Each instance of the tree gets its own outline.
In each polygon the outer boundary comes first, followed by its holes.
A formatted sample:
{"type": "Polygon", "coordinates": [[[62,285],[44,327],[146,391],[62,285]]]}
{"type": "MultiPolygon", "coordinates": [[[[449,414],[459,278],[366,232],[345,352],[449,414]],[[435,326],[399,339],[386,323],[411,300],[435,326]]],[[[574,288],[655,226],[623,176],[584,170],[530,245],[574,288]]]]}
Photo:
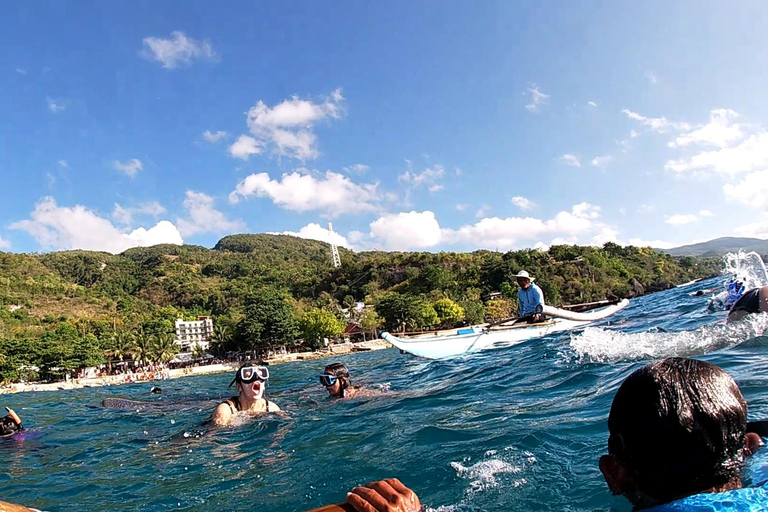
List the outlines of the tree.
{"type": "Polygon", "coordinates": [[[238,326],[239,336],[252,347],[265,344],[270,346],[279,345],[293,344],[298,336],[298,330],[292,306],[288,295],[272,288],[263,288],[258,292],[251,295],[247,300],[245,311],[245,316],[238,326]]]}
{"type": "Polygon", "coordinates": [[[468,325],[473,325],[483,323],[485,316],[485,308],[482,303],[482,302],[476,299],[466,299],[459,302],[460,306],[464,309],[465,314],[464,318],[468,325]]]}
{"type": "MultiPolygon", "coordinates": [[[[154,335],[151,351],[151,355],[154,362],[166,363],[172,360],[179,351],[179,347],[174,340],[174,336],[169,333],[154,335]]],[[[199,346],[196,343],[195,347],[199,346]]]]}
{"type": "Polygon", "coordinates": [[[140,364],[148,362],[152,356],[152,336],[142,330],[137,332],[134,336],[133,340],[131,356],[134,361],[138,361],[140,364]]]}
{"type": "Polygon", "coordinates": [[[312,308],[304,312],[299,319],[299,326],[306,344],[313,349],[317,349],[323,346],[323,339],[327,337],[337,336],[344,331],[345,324],[338,319],[334,314],[326,310],[316,308],[312,308]]]}
{"type": "Polygon", "coordinates": [[[498,319],[509,318],[512,314],[514,306],[513,302],[507,299],[495,299],[488,302],[486,309],[487,314],[493,319],[498,319]]]}
{"type": "Polygon", "coordinates": [[[440,324],[455,324],[462,321],[464,319],[465,315],[464,309],[459,305],[450,299],[444,298],[433,303],[432,305],[436,313],[440,324]]]}
{"type": "Polygon", "coordinates": [[[365,338],[365,333],[370,333],[374,339],[376,336],[376,330],[383,325],[383,319],[372,309],[364,309],[359,319],[360,325],[364,333],[364,340],[365,338]]]}
{"type": "Polygon", "coordinates": [[[206,356],[206,350],[201,344],[197,343],[195,343],[192,347],[192,355],[193,359],[201,359],[206,356]]]}

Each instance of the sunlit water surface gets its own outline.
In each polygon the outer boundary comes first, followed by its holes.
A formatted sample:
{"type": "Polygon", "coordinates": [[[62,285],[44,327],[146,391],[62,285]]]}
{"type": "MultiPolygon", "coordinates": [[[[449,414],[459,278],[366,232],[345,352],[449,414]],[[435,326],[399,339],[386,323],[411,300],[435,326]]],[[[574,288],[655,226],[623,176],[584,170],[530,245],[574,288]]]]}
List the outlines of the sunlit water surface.
{"type": "Polygon", "coordinates": [[[394,349],[338,357],[351,368],[355,383],[384,390],[377,398],[330,401],[316,379],[329,358],[271,367],[270,397],[287,412],[287,416],[255,419],[231,428],[212,430],[202,424],[219,401],[228,395],[229,374],[190,377],[161,383],[163,396],[149,395],[150,383],[55,392],[3,395],[1,402],[18,410],[29,429],[26,439],[0,440],[0,498],[49,510],[218,510],[299,511],[342,500],[351,486],[394,475],[413,488],[430,508],[444,511],[557,510],[631,510],[624,498],[611,497],[596,465],[607,444],[607,414],[615,391],[627,375],[650,359],[669,355],[696,356],[721,366],[737,379],[750,405],[750,418],[768,418],[768,351],[763,333],[768,325],[768,315],[756,315],[740,325],[724,326],[725,312],[707,312],[707,297],[689,294],[723,284],[723,277],[633,300],[630,306],[596,327],[447,361],[429,361],[402,354],[394,349]],[[140,411],[104,409],[99,404],[107,395],[160,402],[155,407],[140,411]]]}

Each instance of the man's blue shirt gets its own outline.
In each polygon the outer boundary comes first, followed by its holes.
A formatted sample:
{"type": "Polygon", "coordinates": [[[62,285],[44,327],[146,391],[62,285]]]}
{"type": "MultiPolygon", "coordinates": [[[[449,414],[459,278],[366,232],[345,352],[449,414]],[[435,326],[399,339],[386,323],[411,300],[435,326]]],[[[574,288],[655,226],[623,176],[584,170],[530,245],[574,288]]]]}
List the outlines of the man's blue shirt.
{"type": "Polygon", "coordinates": [[[544,306],[544,295],[540,288],[536,284],[532,283],[525,291],[522,287],[518,290],[519,310],[519,315],[522,316],[527,314],[534,313],[537,305],[540,305],[544,306]]]}

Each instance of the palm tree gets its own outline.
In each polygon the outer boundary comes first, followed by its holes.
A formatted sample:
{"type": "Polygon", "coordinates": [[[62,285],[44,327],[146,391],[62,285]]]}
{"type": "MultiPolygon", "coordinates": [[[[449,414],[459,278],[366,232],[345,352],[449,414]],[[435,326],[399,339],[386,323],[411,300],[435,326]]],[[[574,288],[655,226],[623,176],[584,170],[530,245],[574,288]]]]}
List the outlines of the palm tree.
{"type": "Polygon", "coordinates": [[[108,356],[109,369],[111,373],[111,361],[113,357],[123,362],[125,357],[126,356],[131,354],[133,345],[133,333],[121,329],[113,332],[111,337],[112,347],[111,349],[104,352],[106,356],[108,356]]]}
{"type": "Polygon", "coordinates": [[[230,328],[224,324],[218,323],[214,325],[214,330],[212,336],[212,342],[210,346],[210,350],[214,355],[221,356],[225,354],[230,345],[232,338],[232,334],[230,328]]]}
{"type": "Polygon", "coordinates": [[[206,351],[201,344],[197,343],[195,343],[192,348],[192,355],[193,359],[199,359],[203,358],[206,354],[206,351]]]}
{"type": "Polygon", "coordinates": [[[176,355],[178,351],[179,346],[175,343],[173,334],[164,333],[162,334],[158,334],[155,338],[152,347],[152,353],[154,361],[162,363],[165,363],[173,359],[176,355]]]}
{"type": "Polygon", "coordinates": [[[152,339],[149,334],[145,333],[143,330],[137,332],[134,337],[131,349],[132,351],[131,356],[134,361],[139,361],[140,364],[148,362],[152,354],[152,339]]]}

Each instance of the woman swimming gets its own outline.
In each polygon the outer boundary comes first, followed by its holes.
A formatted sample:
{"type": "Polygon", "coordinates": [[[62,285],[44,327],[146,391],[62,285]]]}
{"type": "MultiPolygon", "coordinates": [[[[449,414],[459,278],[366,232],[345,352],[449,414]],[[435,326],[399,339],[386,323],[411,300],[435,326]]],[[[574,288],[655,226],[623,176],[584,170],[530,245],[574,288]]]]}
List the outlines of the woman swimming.
{"type": "Polygon", "coordinates": [[[265,396],[267,380],[269,379],[269,371],[267,367],[247,364],[238,369],[229,387],[235,384],[239,394],[218,405],[212,416],[212,423],[217,426],[223,426],[231,424],[234,415],[240,412],[250,415],[282,411],[275,403],[267,400],[265,396]]]}

